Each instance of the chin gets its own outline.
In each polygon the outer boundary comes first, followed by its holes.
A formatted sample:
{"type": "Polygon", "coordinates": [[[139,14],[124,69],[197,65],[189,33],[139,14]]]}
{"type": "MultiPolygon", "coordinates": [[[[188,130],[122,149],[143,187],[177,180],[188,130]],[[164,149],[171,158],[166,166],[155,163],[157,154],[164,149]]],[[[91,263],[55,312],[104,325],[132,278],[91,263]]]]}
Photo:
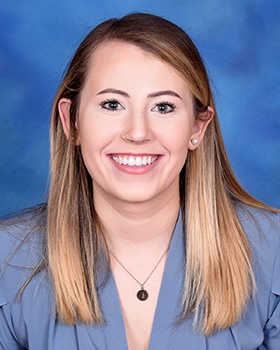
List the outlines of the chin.
{"type": "Polygon", "coordinates": [[[155,198],[153,197],[149,197],[141,195],[131,195],[127,196],[123,196],[122,198],[119,198],[121,201],[126,202],[133,204],[137,204],[146,203],[153,200],[155,198]]]}
{"type": "Polygon", "coordinates": [[[134,203],[137,204],[146,203],[150,201],[152,201],[158,196],[155,194],[147,193],[147,191],[145,190],[137,191],[130,189],[132,190],[126,189],[128,190],[124,193],[120,193],[115,197],[119,200],[124,202],[128,202],[132,204],[134,203]]]}

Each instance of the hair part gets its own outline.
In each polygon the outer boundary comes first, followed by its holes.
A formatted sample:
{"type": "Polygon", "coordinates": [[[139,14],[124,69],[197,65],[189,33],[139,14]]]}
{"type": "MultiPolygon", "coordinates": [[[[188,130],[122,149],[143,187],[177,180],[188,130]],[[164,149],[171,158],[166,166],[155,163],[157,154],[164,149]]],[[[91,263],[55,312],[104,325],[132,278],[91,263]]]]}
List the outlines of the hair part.
{"type": "Polygon", "coordinates": [[[67,324],[75,324],[78,320],[87,323],[102,323],[103,319],[98,300],[98,291],[100,287],[100,270],[103,261],[108,269],[108,254],[106,242],[102,232],[102,227],[94,207],[92,180],[84,164],[80,147],[75,145],[77,134],[75,124],[78,117],[80,98],[90,67],[90,61],[97,48],[104,43],[112,41],[121,41],[135,45],[158,58],[176,70],[186,82],[192,94],[195,118],[209,119],[208,105],[214,109],[215,115],[209,124],[202,142],[196,150],[189,152],[186,162],[180,174],[180,191],[186,246],[186,272],[182,300],[183,308],[181,321],[194,314],[197,327],[207,336],[216,331],[230,327],[240,319],[245,308],[253,293],[255,285],[251,262],[251,248],[236,214],[233,197],[236,203],[243,203],[263,209],[273,209],[252,198],[239,184],[229,164],[222,137],[207,72],[197,49],[187,34],[174,24],[162,18],[147,14],[135,13],[119,19],[111,19],[104,22],[91,31],[78,48],[69,66],[55,100],[52,114],[51,131],[51,182],[47,213],[47,238],[46,259],[52,278],[58,318],[67,324]],[[68,98],[72,101],[70,109],[70,131],[69,140],[65,137],[58,113],[58,103],[61,98],[68,98]]]}

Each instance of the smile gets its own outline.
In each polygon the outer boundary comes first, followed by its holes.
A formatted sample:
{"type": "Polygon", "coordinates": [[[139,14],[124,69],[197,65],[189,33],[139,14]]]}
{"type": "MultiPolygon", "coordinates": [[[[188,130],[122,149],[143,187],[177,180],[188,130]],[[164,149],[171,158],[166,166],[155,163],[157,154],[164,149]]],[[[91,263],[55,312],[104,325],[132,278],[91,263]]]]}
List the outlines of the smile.
{"type": "Polygon", "coordinates": [[[129,156],[112,156],[112,158],[117,164],[133,167],[141,167],[152,164],[153,163],[158,159],[158,156],[142,156],[144,157],[136,156],[137,157],[129,156]]]}

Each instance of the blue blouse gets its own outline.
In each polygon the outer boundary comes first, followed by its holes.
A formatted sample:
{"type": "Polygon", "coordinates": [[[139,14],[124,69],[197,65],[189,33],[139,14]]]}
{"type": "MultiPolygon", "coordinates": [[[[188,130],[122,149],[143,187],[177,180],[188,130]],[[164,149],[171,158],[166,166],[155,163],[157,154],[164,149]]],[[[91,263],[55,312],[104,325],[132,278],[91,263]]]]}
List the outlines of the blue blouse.
{"type": "MultiPolygon", "coordinates": [[[[181,220],[179,220],[174,234],[168,255],[157,305],[150,339],[149,350],[185,350],[254,350],[259,349],[280,350],[280,281],[279,214],[264,214],[254,210],[254,217],[261,229],[262,235],[252,220],[244,214],[240,214],[241,222],[253,249],[253,265],[257,286],[257,291],[253,299],[248,306],[242,320],[231,328],[218,332],[207,338],[197,333],[192,326],[192,317],[178,326],[174,323],[179,309],[179,302],[183,279],[185,254],[181,220]]],[[[34,350],[52,350],[99,349],[124,350],[128,349],[123,318],[115,282],[112,273],[100,296],[100,302],[106,324],[102,326],[78,324],[74,326],[68,326],[58,322],[55,316],[55,309],[50,280],[46,271],[38,274],[34,277],[25,289],[20,300],[16,301],[17,292],[25,279],[27,271],[23,268],[35,263],[38,258],[40,244],[36,237],[27,240],[17,252],[10,263],[14,266],[9,266],[3,269],[0,282],[0,349],[11,350],[27,349],[34,350]]],[[[0,261],[1,267],[6,259],[14,249],[17,242],[14,235],[9,235],[4,232],[0,232],[0,261]]]]}

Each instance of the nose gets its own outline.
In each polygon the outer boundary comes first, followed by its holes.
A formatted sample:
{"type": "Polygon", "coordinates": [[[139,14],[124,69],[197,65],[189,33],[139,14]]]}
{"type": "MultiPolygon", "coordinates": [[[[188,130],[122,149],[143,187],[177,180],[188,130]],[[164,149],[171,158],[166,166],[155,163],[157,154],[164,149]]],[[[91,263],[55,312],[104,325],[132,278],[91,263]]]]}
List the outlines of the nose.
{"type": "Polygon", "coordinates": [[[138,112],[134,112],[132,111],[128,117],[124,132],[121,136],[123,139],[123,135],[125,135],[125,140],[131,142],[137,143],[141,143],[146,142],[150,140],[152,136],[152,132],[150,122],[147,115],[145,115],[145,113],[138,112]]]}

